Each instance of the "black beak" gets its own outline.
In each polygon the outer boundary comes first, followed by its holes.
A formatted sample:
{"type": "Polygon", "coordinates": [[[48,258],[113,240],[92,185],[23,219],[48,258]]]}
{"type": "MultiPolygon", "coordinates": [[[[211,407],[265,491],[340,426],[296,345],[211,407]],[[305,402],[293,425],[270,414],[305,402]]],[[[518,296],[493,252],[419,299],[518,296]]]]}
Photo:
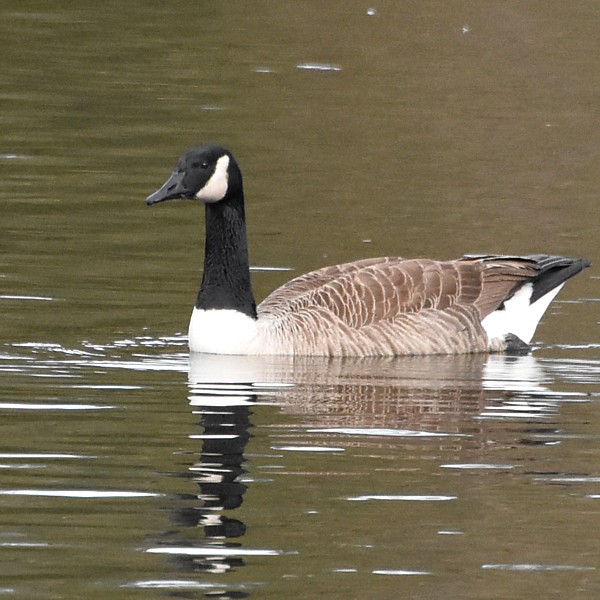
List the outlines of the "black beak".
{"type": "Polygon", "coordinates": [[[156,191],[146,198],[146,205],[151,205],[171,199],[184,198],[190,198],[191,196],[190,192],[184,186],[183,182],[184,172],[174,172],[168,180],[156,191]]]}

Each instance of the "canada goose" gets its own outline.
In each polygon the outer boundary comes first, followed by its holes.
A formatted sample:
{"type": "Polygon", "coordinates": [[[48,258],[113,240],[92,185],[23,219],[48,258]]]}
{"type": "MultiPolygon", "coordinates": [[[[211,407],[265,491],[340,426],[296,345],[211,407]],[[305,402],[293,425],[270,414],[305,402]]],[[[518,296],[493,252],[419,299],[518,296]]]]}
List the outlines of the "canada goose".
{"type": "Polygon", "coordinates": [[[272,293],[256,308],[250,277],[242,175],[237,162],[228,150],[213,144],[191,149],[180,158],[173,173],[163,186],[146,199],[148,205],[172,199],[195,199],[204,202],[206,214],[205,256],[203,278],[189,326],[189,347],[192,352],[231,354],[363,356],[390,355],[449,354],[526,349],[546,308],[565,282],[591,264],[588,260],[544,255],[516,256],[468,255],[456,260],[404,259],[396,257],[372,258],[323,268],[295,278],[272,293]]]}

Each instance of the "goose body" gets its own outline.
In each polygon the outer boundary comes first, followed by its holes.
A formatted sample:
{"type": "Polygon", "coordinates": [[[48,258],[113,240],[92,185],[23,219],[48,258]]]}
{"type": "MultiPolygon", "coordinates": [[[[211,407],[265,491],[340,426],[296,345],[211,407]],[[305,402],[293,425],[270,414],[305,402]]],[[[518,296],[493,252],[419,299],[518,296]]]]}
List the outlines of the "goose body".
{"type": "Polygon", "coordinates": [[[397,257],[372,258],[323,268],[295,278],[274,291],[257,308],[251,286],[242,176],[235,158],[225,148],[209,145],[190,150],[179,159],[175,171],[163,186],[147,198],[148,204],[181,198],[198,199],[206,204],[206,235],[203,279],[190,322],[189,333],[189,351],[218,354],[269,355],[381,356],[486,352],[526,349],[545,310],[567,280],[589,265],[587,260],[545,255],[516,256],[468,255],[456,260],[404,259],[397,257]]]}

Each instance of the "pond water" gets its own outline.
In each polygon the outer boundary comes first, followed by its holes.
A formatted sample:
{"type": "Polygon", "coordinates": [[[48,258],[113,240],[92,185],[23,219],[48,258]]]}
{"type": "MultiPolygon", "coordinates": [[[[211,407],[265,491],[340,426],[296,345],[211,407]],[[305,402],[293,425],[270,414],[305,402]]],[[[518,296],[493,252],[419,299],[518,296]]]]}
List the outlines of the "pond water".
{"type": "Polygon", "coordinates": [[[202,265],[202,210],[190,203],[146,208],[144,198],[164,181],[181,151],[204,140],[231,147],[244,169],[254,284],[258,300],[289,278],[326,264],[385,254],[450,258],[471,252],[557,253],[600,261],[598,191],[600,187],[598,114],[600,9],[596,3],[458,3],[258,2],[170,3],[5,2],[0,9],[0,167],[2,171],[0,247],[0,598],[465,598],[596,598],[600,596],[600,289],[596,265],[568,283],[547,313],[530,356],[477,356],[340,360],[188,356],[185,333],[202,265]]]}
{"type": "Polygon", "coordinates": [[[599,591],[597,537],[600,495],[598,389],[600,366],[597,361],[546,357],[470,356],[364,360],[268,359],[196,356],[189,363],[182,339],[141,339],[67,349],[57,345],[16,344],[1,356],[5,395],[0,405],[2,416],[0,556],[3,562],[3,593],[26,597],[146,597],[140,589],[175,597],[465,597],[524,597],[545,586],[558,598],[580,591],[592,598],[599,591]]]}

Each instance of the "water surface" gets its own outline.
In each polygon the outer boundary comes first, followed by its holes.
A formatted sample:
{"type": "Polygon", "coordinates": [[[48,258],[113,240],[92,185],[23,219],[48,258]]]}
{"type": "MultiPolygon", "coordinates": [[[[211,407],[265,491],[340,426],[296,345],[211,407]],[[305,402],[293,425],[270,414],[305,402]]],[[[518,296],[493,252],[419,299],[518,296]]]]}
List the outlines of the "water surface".
{"type": "Polygon", "coordinates": [[[532,357],[479,356],[362,360],[187,358],[185,333],[202,266],[202,209],[190,203],[146,208],[144,198],[165,180],[181,151],[204,140],[231,147],[244,169],[255,292],[258,300],[290,277],[327,264],[385,254],[452,258],[469,252],[556,253],[589,258],[600,265],[598,204],[600,140],[597,103],[600,11],[596,3],[393,3],[311,2],[296,6],[276,2],[174,3],[6,2],[0,8],[0,168],[2,172],[0,235],[0,596],[29,598],[183,597],[330,598],[596,598],[600,592],[597,532],[600,479],[598,396],[600,392],[599,297],[597,266],[568,283],[540,325],[532,357]]]}
{"type": "Polygon", "coordinates": [[[390,597],[400,592],[423,598],[460,593],[472,598],[485,597],[491,588],[499,595],[517,597],[531,585],[548,585],[561,594],[582,586],[593,596],[598,581],[594,507],[600,496],[597,443],[598,364],[592,360],[570,370],[569,380],[562,376],[563,361],[539,357],[471,356],[354,360],[294,359],[197,356],[190,363],[180,340],[140,340],[105,347],[84,345],[75,352],[61,347],[14,346],[2,355],[3,378],[11,382],[1,406],[3,425],[0,550],[6,559],[2,582],[12,593],[26,597],[77,597],[136,596],[136,590],[152,588],[193,597],[225,592],[227,598],[248,596],[355,597],[357,588],[370,589],[373,597],[390,597]]]}

